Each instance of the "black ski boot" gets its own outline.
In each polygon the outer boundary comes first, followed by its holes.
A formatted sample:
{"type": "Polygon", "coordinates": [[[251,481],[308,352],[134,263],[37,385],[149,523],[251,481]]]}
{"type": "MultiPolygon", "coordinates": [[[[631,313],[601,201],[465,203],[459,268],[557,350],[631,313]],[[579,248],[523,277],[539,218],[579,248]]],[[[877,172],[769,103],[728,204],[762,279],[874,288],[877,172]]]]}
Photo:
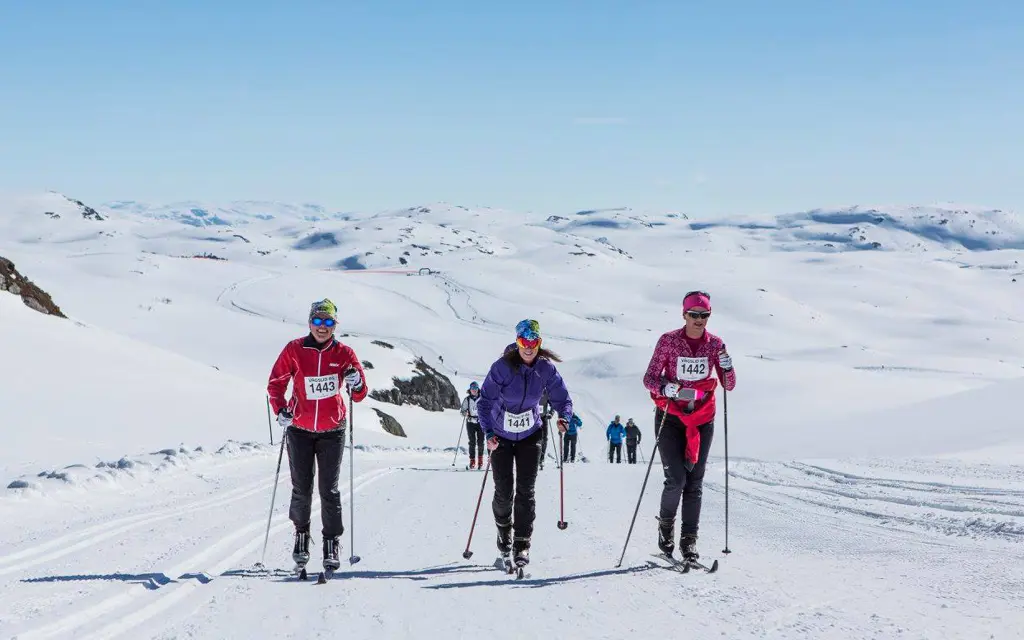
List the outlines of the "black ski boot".
{"type": "Polygon", "coordinates": [[[497,545],[499,552],[503,557],[507,558],[511,552],[512,548],[512,524],[510,520],[508,523],[496,522],[497,528],[497,545]]]}
{"type": "Polygon", "coordinates": [[[333,538],[325,538],[323,546],[323,565],[326,572],[334,572],[340,567],[339,552],[341,544],[339,537],[333,538]]]}
{"type": "Polygon", "coordinates": [[[304,567],[308,562],[310,558],[309,548],[310,542],[310,536],[307,531],[295,531],[295,540],[293,550],[293,559],[297,566],[304,567]]]}
{"type": "Polygon", "coordinates": [[[696,549],[697,536],[693,534],[682,534],[680,540],[680,546],[683,559],[689,561],[697,561],[699,558],[699,554],[696,549]]]}
{"type": "Polygon", "coordinates": [[[522,567],[528,564],[530,560],[529,555],[530,545],[531,543],[530,538],[517,536],[514,541],[513,550],[514,555],[513,559],[514,563],[517,567],[522,567]]]}
{"type": "Polygon", "coordinates": [[[659,523],[658,530],[658,547],[666,555],[671,557],[675,549],[674,540],[674,518],[670,519],[659,518],[657,518],[659,523]]]}

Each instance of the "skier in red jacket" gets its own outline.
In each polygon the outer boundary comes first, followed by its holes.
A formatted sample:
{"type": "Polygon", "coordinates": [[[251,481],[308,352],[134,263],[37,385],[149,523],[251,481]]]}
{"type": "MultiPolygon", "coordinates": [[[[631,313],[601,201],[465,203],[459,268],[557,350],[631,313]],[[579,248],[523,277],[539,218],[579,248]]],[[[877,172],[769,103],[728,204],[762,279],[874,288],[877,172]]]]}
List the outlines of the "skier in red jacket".
{"type": "Polygon", "coordinates": [[[292,483],[292,492],[289,516],[295,527],[294,559],[298,570],[304,568],[309,559],[310,524],[314,471],[316,465],[321,505],[324,569],[335,570],[340,567],[339,553],[340,537],[344,531],[338,484],[345,438],[346,405],[342,392],[343,384],[355,402],[363,401],[368,392],[361,363],[351,348],[334,338],[339,309],[329,299],[312,303],[309,314],[309,335],[288,342],[273,366],[268,383],[269,400],[280,426],[284,428],[292,483]],[[291,399],[286,401],[285,393],[290,381],[292,385],[291,399]]]}
{"type": "Polygon", "coordinates": [[[684,327],[664,334],[659,339],[643,380],[657,408],[655,416],[655,431],[665,475],[659,518],[659,548],[670,557],[674,550],[674,521],[682,499],[682,520],[680,530],[680,547],[684,559],[698,560],[696,545],[701,506],[703,480],[713,434],[715,414],[715,391],[720,380],[728,392],[734,389],[736,381],[731,359],[721,338],[705,330],[711,314],[710,294],[699,291],[686,293],[683,303],[684,327]],[[718,379],[710,376],[713,369],[718,379]],[[663,434],[658,431],[663,424],[663,434]]]}

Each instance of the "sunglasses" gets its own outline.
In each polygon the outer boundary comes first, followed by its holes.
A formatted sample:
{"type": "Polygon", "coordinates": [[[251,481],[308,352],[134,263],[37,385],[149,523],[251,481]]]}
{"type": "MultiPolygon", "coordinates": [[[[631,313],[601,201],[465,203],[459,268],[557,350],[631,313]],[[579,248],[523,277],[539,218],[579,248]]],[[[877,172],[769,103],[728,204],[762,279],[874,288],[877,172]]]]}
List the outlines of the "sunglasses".
{"type": "Polygon", "coordinates": [[[689,311],[685,314],[694,319],[705,319],[710,318],[711,312],[707,311],[703,312],[689,311]]]}
{"type": "Polygon", "coordinates": [[[517,345],[525,349],[530,349],[530,350],[538,348],[541,342],[541,338],[530,339],[523,337],[518,337],[516,341],[517,345]]]}
{"type": "Polygon", "coordinates": [[[336,325],[336,320],[329,318],[313,317],[310,322],[315,326],[319,326],[323,325],[327,327],[332,327],[336,325]]]}

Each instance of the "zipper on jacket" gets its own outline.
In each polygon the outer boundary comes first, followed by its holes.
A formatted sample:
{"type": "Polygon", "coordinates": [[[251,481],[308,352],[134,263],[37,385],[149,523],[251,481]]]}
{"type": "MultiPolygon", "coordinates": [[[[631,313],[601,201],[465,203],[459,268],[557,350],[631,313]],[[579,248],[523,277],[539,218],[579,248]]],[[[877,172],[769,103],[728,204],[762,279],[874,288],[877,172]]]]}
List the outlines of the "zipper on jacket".
{"type": "MultiPolygon", "coordinates": [[[[314,432],[319,430],[318,418],[319,404],[320,400],[316,398],[315,402],[314,425],[314,432]]],[[[318,350],[318,365],[317,376],[321,375],[322,350],[318,350]]]]}

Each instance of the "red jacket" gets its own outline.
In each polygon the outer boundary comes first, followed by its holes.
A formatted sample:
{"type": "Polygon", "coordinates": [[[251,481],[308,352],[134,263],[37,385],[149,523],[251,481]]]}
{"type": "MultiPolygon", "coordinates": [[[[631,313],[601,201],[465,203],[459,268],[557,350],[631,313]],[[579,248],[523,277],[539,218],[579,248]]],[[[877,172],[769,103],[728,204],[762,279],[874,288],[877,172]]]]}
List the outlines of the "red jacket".
{"type": "Polygon", "coordinates": [[[644,378],[644,384],[658,408],[678,417],[686,429],[687,444],[686,451],[687,458],[692,465],[697,463],[700,447],[700,434],[697,427],[713,421],[716,413],[715,393],[720,379],[727,391],[735,389],[736,379],[734,369],[723,370],[718,360],[719,352],[726,349],[722,339],[705,330],[696,351],[692,351],[685,337],[685,329],[681,328],[662,335],[659,339],[644,378]],[[685,388],[695,388],[704,395],[695,402],[693,411],[688,413],[683,412],[689,402],[668,399],[660,394],[666,382],[674,382],[685,388]],[[717,379],[711,377],[712,368],[717,375],[717,379]]]}
{"type": "Polygon", "coordinates": [[[312,431],[329,431],[345,425],[346,409],[343,394],[345,373],[351,368],[358,370],[363,380],[363,386],[352,394],[352,401],[361,402],[369,392],[362,365],[352,349],[333,338],[322,349],[311,335],[288,342],[272,368],[267,388],[272,409],[275,415],[286,406],[293,413],[293,426],[312,431]],[[285,395],[290,380],[292,384],[291,400],[286,403],[285,395]]]}

